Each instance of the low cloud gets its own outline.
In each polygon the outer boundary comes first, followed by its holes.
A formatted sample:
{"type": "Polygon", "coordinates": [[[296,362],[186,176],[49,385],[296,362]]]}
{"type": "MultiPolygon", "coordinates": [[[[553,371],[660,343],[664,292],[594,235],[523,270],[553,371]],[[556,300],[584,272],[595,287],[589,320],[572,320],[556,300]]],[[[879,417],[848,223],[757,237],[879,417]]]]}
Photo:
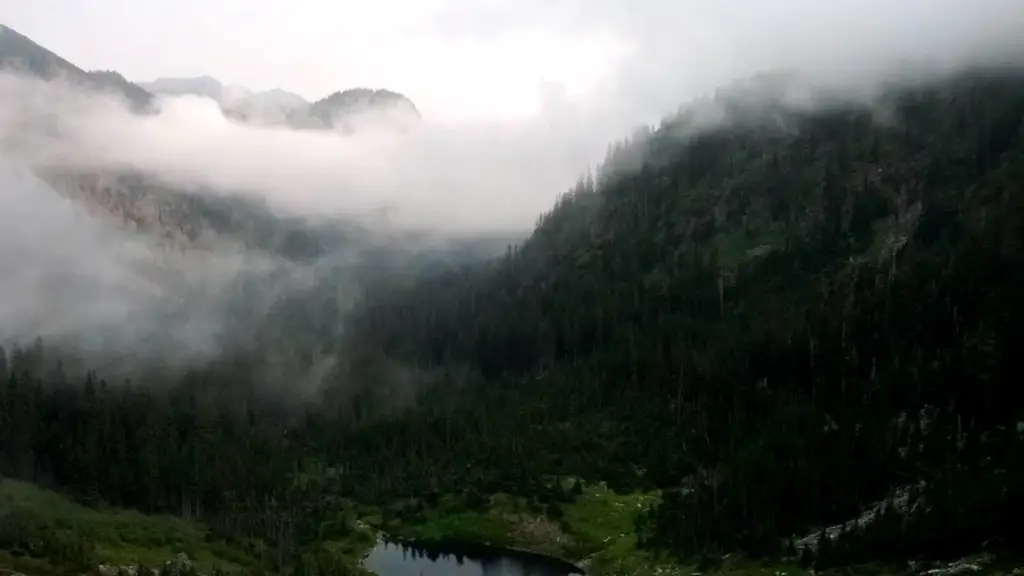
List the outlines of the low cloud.
{"type": "Polygon", "coordinates": [[[83,92],[70,85],[5,74],[0,77],[0,100],[4,107],[0,130],[14,139],[8,147],[22,163],[37,167],[57,166],[79,170],[138,170],[183,187],[202,185],[214,193],[249,195],[266,201],[274,210],[295,215],[378,218],[383,211],[393,227],[460,234],[526,231],[557,191],[566,188],[604,146],[599,140],[566,137],[564,121],[517,124],[489,124],[455,128],[425,123],[405,131],[380,128],[367,120],[356,133],[346,136],[335,132],[248,125],[227,119],[213,100],[194,95],[157,98],[157,114],[135,115],[110,96],[83,92]]]}
{"type": "MultiPolygon", "coordinates": [[[[47,82],[11,73],[0,73],[0,318],[0,340],[48,337],[71,340],[90,350],[193,362],[208,360],[227,348],[258,348],[261,322],[279,312],[280,303],[319,290],[317,298],[337,303],[328,313],[307,306],[309,316],[320,316],[323,345],[314,342],[271,359],[277,367],[305,364],[316,381],[334,365],[329,343],[340,331],[343,312],[359,291],[351,281],[366,258],[360,251],[332,252],[302,264],[223,241],[206,250],[170,250],[150,236],[113,227],[61,195],[39,176],[55,170],[72,174],[133,171],[194,194],[257,199],[278,215],[362,223],[370,230],[422,231],[438,235],[525,234],[558,194],[605,157],[608,142],[632,132],[635,126],[654,122],[687,100],[710,95],[718,85],[761,71],[783,70],[801,80],[788,84],[782,101],[795,108],[814,108],[834,101],[870,103],[885,83],[927,80],[985,63],[1017,66],[1024,61],[1024,20],[1017,0],[830,3],[787,2],[700,4],[641,3],[639,12],[625,12],[622,3],[599,0],[586,11],[556,10],[546,27],[581,35],[603,33],[618,37],[630,50],[600,87],[582,96],[553,83],[547,88],[539,114],[513,120],[438,123],[427,114],[421,124],[403,133],[365,121],[354,134],[248,125],[226,119],[215,101],[195,96],[159,97],[155,114],[133,114],[114,96],[86,92],[64,81],[47,82]]],[[[720,105],[710,100],[691,108],[693,130],[709,129],[729,119],[720,105]]],[[[489,3],[491,26],[518,21],[500,14],[524,5],[489,3]]],[[[473,16],[434,23],[459,28],[473,16]]],[[[751,84],[755,101],[772,84],[751,84]]]]}

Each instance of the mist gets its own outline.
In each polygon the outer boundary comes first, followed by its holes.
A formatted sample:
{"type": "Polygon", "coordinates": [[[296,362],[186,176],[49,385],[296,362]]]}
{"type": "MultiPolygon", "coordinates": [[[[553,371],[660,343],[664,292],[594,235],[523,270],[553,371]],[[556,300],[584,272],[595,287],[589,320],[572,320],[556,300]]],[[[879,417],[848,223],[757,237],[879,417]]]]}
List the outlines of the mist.
{"type": "Polygon", "coordinates": [[[0,344],[28,344],[35,336],[89,361],[89,368],[104,368],[107,375],[129,375],[142,365],[148,368],[196,366],[211,360],[221,353],[244,346],[245,324],[232,319],[239,314],[247,315],[249,326],[258,325],[279,296],[307,287],[318,268],[313,265],[298,266],[273,256],[243,249],[223,241],[213,249],[178,250],[149,235],[127,230],[87,210],[82,204],[62,196],[29,170],[4,160],[0,164],[0,267],[0,344]]]}
{"type": "MultiPolygon", "coordinates": [[[[67,342],[94,356],[181,365],[209,362],[227,351],[267,348],[264,326],[286,300],[319,320],[315,339],[263,359],[281,379],[298,366],[315,382],[327,376],[337,359],[333,344],[344,330],[344,314],[357,300],[372,246],[400,247],[403,232],[444,238],[525,237],[540,214],[584,172],[600,167],[610,143],[677,112],[679,105],[689,102],[671,134],[681,140],[731,121],[717,88],[767,70],[785,82],[751,82],[731,88],[733,106],[739,92],[753,111],[765,98],[795,110],[816,110],[835,105],[873,106],[885,86],[934,81],[969,68],[988,65],[1019,66],[1024,60],[1024,13],[1016,0],[904,2],[896,6],[875,2],[816,4],[777,1],[742,7],[737,2],[674,4],[643,2],[626,12],[624,3],[603,0],[581,12],[559,2],[549,14],[545,26],[571,37],[599,32],[618,39],[622,54],[589,91],[575,93],[556,82],[547,84],[534,114],[454,121],[425,109],[422,124],[396,131],[380,118],[365,118],[353,134],[243,124],[226,118],[214,100],[195,96],[158,96],[154,114],[134,114],[116,96],[86,91],[62,80],[48,82],[8,72],[0,73],[0,255],[0,342],[41,337],[67,342]],[[254,200],[281,218],[296,217],[329,228],[359,224],[368,242],[336,245],[302,263],[219,236],[202,245],[172,246],[145,232],[117,226],[89,211],[41,176],[55,172],[73,174],[136,172],[192,195],[254,200]],[[294,304],[307,296],[319,304],[294,304]]],[[[484,8],[464,8],[460,18],[437,14],[433,26],[457,37],[506,32],[529,5],[496,2],[484,8]]]]}
{"type": "Polygon", "coordinates": [[[335,132],[249,125],[226,119],[214,100],[196,96],[158,97],[156,115],[134,115],[112,96],[80,91],[70,84],[6,74],[0,76],[0,97],[8,122],[0,127],[4,134],[19,134],[18,143],[10,147],[22,163],[39,168],[59,167],[77,170],[137,170],[182,187],[204,187],[215,193],[252,196],[264,200],[278,212],[306,216],[326,216],[377,220],[386,213],[386,224],[399,229],[464,235],[519,232],[524,234],[555,193],[571,184],[605,143],[564,136],[565,122],[557,121],[529,124],[490,124],[455,128],[426,122],[408,130],[392,130],[369,121],[357,122],[358,132],[346,137],[335,132]]]}
{"type": "MultiPolygon", "coordinates": [[[[546,12],[539,3],[490,2],[485,5],[447,5],[428,20],[433,32],[461,39],[493,34],[504,38],[518,30],[544,30],[525,39],[559,48],[551,35],[569,40],[599,37],[618,48],[606,50],[610,63],[585,92],[572,91],[556,77],[540,84],[538,105],[532,114],[446,121],[443,112],[436,117],[424,106],[424,122],[408,131],[389,130],[364,121],[354,135],[240,124],[225,118],[213,100],[194,96],[160,97],[157,115],[135,116],[111,98],[79,92],[69,86],[4,76],[0,82],[0,133],[25,130],[28,118],[44,119],[55,131],[34,137],[20,152],[30,165],[62,164],[84,170],[134,168],[182,186],[204,185],[215,193],[251,195],[266,200],[275,210],[298,215],[356,217],[400,228],[467,235],[491,232],[526,234],[541,212],[582,173],[602,162],[609,142],[633,133],[638,126],[655,124],[682,104],[710,96],[723,86],[762,72],[784,72],[793,79],[787,88],[808,92],[787,101],[793,107],[812,108],[820,104],[806,87],[869,105],[882,87],[903,81],[928,81],[986,63],[1016,65],[1024,60],[1024,13],[1015,0],[908,0],[895,6],[878,1],[838,1],[826,5],[794,0],[765,2],[749,6],[735,0],[721,3],[641,1],[638,5],[602,0],[582,8],[574,2],[557,2],[546,12]]],[[[693,125],[709,130],[724,120],[714,107],[690,108],[706,111],[693,125]]],[[[451,94],[468,90],[465,81],[449,86],[451,94]]],[[[444,62],[437,64],[440,79],[451,72],[444,62]]]]}

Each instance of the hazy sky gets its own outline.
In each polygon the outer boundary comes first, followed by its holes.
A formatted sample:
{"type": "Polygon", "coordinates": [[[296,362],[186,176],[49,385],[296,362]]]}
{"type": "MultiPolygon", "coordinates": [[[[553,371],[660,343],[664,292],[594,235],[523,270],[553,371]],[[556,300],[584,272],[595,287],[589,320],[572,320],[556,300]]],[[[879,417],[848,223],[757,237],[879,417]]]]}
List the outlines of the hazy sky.
{"type": "Polygon", "coordinates": [[[359,0],[0,0],[0,20],[87,69],[116,69],[135,81],[163,76],[209,76],[257,89],[286,88],[313,99],[350,86],[386,87],[406,93],[432,118],[520,117],[539,113],[543,103],[561,97],[576,105],[604,98],[640,120],[658,116],[687,98],[733,76],[775,66],[832,66],[840,73],[857,74],[894,58],[928,56],[943,58],[996,44],[1024,42],[1024,0],[359,0]]]}

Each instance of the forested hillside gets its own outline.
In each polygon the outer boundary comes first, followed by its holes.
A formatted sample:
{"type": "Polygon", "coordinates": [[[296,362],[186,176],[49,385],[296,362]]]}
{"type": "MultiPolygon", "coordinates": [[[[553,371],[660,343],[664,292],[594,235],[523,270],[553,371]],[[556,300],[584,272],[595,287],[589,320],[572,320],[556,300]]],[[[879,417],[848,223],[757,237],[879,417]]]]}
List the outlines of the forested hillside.
{"type": "MultiPolygon", "coordinates": [[[[617,153],[595,178],[584,178],[543,217],[531,237],[496,260],[436,271],[413,282],[384,282],[366,293],[335,343],[340,358],[319,403],[297,412],[254,392],[231,361],[196,370],[171,389],[65,373],[43,342],[0,355],[0,471],[52,485],[89,500],[204,519],[219,539],[257,550],[264,570],[331,565],[328,543],[353,532],[353,509],[371,506],[383,528],[424,521],[441,499],[458,496],[468,509],[487,508],[491,494],[510,493],[556,521],[582,485],[604,481],[618,493],[660,490],[661,497],[635,519],[637,551],[685,560],[741,550],[756,556],[798,555],[826,566],[1022,549],[1015,523],[1024,513],[1024,407],[1017,392],[1024,317],[1024,196],[1024,75],[986,70],[921,87],[896,89],[871,107],[849,105],[812,112],[720,99],[732,119],[714,130],[690,132],[685,112],[617,153]],[[875,521],[816,542],[816,558],[794,539],[855,518],[872,503],[890,499],[875,521]],[[636,170],[611,170],[625,159],[643,159],[636,170]],[[578,477],[573,491],[551,478],[578,477]]],[[[299,339],[316,319],[316,306],[298,305],[293,325],[299,339]]],[[[573,553],[592,553],[582,538],[573,553]]]]}
{"type": "MultiPolygon", "coordinates": [[[[692,492],[670,491],[645,528],[647,544],[685,551],[746,549],[769,552],[788,536],[855,517],[864,505],[885,498],[894,488],[923,480],[921,522],[904,525],[905,539],[886,534],[887,553],[953,552],[1003,537],[1021,511],[1021,405],[1012,382],[1020,371],[1022,259],[1021,250],[1024,167],[1024,83],[1019,76],[978,72],[947,83],[896,93],[873,110],[857,107],[793,118],[773,127],[755,115],[677,147],[672,122],[638,145],[653,162],[596,186],[584,181],[544,217],[531,238],[488,269],[450,274],[369,308],[357,333],[366,346],[418,366],[472,366],[492,388],[499,382],[540,411],[550,428],[535,450],[558,444],[556,423],[576,428],[596,445],[558,447],[562,454],[594,454],[605,470],[575,469],[629,485],[677,488],[685,477],[692,492]]],[[[849,551],[868,557],[883,550],[849,551]]]]}

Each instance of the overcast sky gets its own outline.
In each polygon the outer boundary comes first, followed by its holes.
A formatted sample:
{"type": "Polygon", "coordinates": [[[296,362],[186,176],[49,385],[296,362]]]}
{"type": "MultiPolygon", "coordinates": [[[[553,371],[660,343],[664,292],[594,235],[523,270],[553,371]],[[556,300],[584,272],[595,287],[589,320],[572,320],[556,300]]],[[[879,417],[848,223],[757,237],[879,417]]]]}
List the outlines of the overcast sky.
{"type": "Polygon", "coordinates": [[[151,80],[160,76],[208,76],[257,89],[284,88],[314,99],[350,86],[385,87],[408,94],[427,115],[439,119],[535,116],[545,104],[562,98],[574,105],[603,99],[641,120],[661,114],[730,77],[778,66],[830,66],[842,74],[856,74],[903,57],[961,58],[963,54],[1009,44],[1019,50],[1024,37],[1024,0],[359,0],[0,0],[0,20],[87,69],[115,69],[134,80],[151,80]]]}

